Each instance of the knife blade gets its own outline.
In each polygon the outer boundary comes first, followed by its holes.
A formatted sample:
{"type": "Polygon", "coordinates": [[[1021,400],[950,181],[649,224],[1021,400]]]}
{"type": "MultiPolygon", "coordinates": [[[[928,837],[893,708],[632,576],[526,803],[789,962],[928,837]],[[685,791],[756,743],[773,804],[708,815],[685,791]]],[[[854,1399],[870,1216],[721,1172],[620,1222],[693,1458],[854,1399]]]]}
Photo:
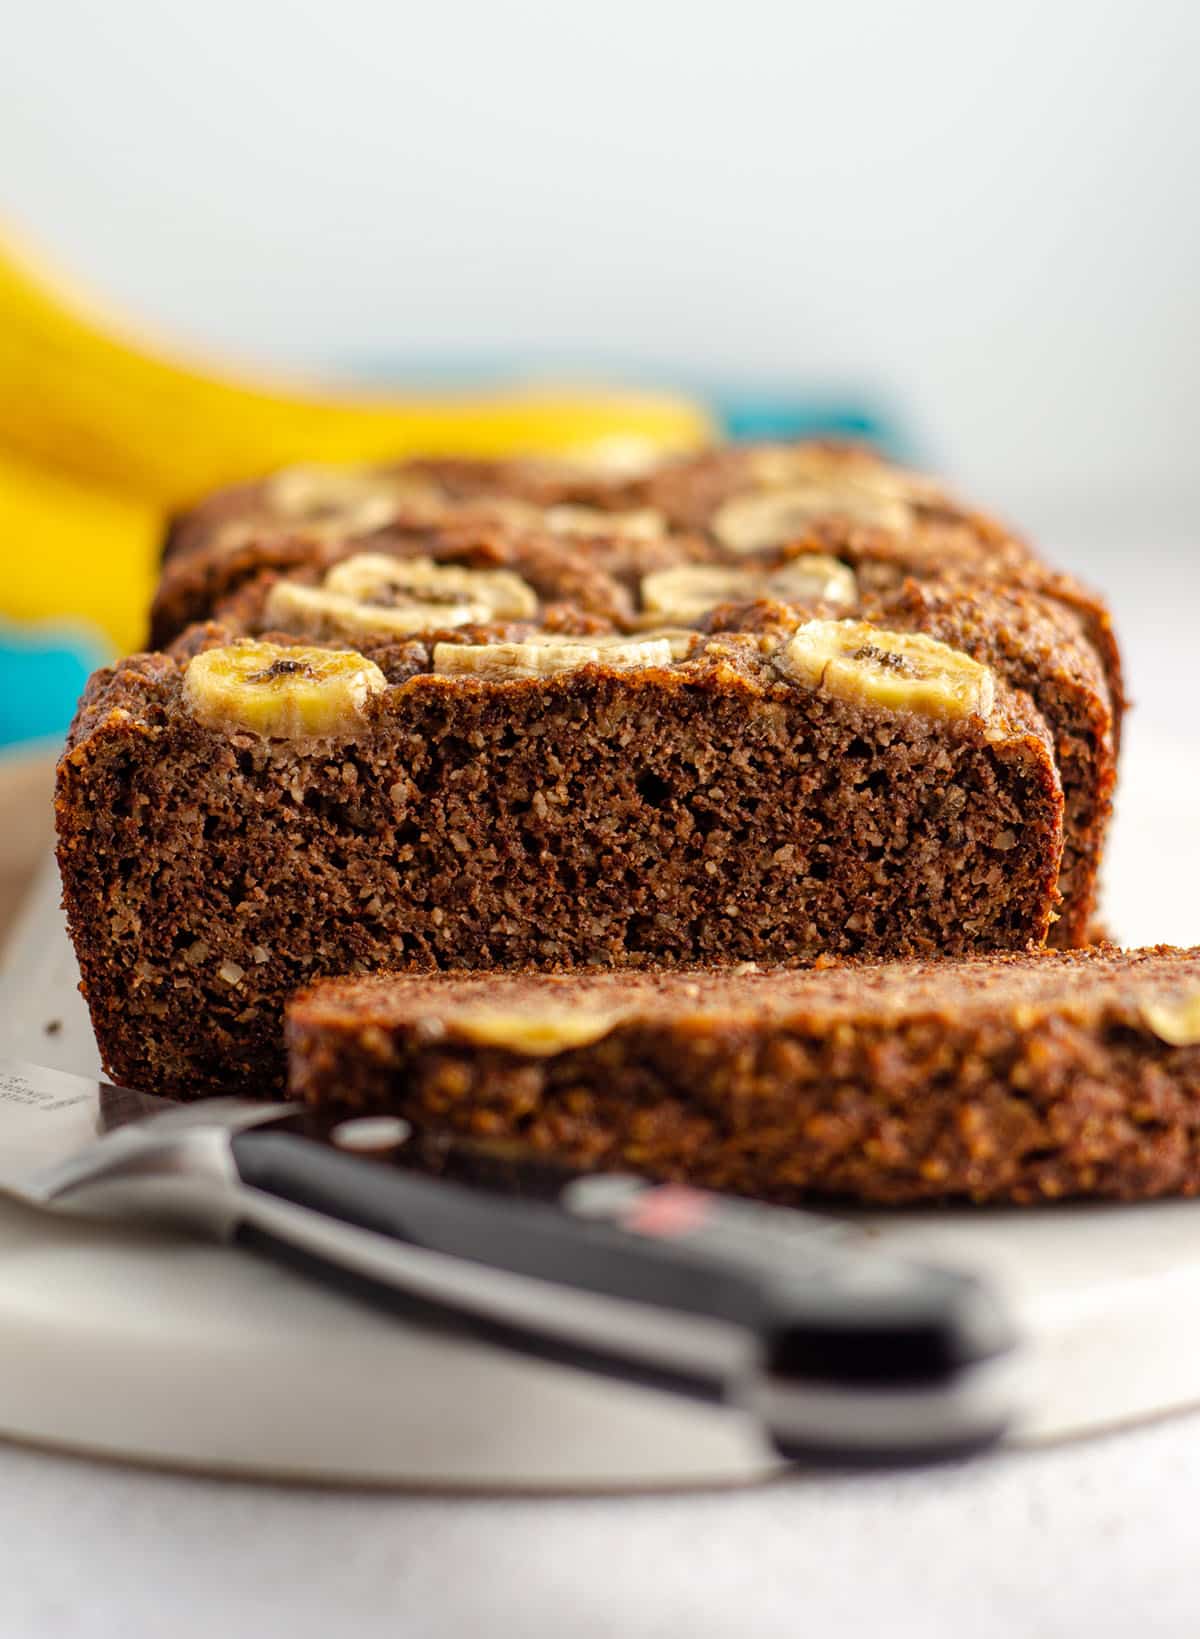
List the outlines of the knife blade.
{"type": "Polygon", "coordinates": [[[319,1127],[296,1106],[242,1099],[207,1099],[186,1105],[25,1063],[0,1059],[0,1190],[44,1210],[176,1225],[271,1256],[375,1304],[453,1319],[503,1346],[674,1392],[729,1403],[753,1415],[782,1456],[862,1461],[918,1461],[977,1448],[1001,1437],[1019,1405],[1024,1353],[998,1295],[970,1274],[891,1257],[855,1226],[825,1215],[755,1203],[621,1174],[577,1174],[412,1130],[392,1117],[353,1118],[319,1127]]]}

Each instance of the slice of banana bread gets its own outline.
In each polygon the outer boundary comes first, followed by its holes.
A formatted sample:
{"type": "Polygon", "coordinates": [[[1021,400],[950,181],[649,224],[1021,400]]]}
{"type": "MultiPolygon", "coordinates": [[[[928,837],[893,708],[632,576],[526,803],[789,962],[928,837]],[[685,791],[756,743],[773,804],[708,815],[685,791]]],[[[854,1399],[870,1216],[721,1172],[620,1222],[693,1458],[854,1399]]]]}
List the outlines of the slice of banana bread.
{"type": "Polygon", "coordinates": [[[1130,1200],[1200,1192],[1200,951],[1107,949],[879,966],[833,965],[808,971],[533,976],[397,976],[318,983],[292,1001],[287,1024],[291,1093],[328,1112],[395,1112],[425,1127],[511,1144],[584,1168],[623,1169],[788,1202],[818,1194],[889,1205],[963,1196],[979,1202],[1034,1203],[1082,1195],[1130,1200]]]}
{"type": "Polygon", "coordinates": [[[217,628],[200,628],[173,652],[135,656],[91,680],[60,766],[57,803],[64,900],[103,1059],[116,1079],[171,1094],[268,1089],[282,1081],[281,1009],[296,986],[318,975],[400,968],[636,967],[807,961],[823,954],[909,956],[1035,947],[1047,934],[1062,849],[1062,794],[1050,735],[1034,705],[985,665],[925,635],[829,618],[762,632],[553,633],[513,618],[520,587],[499,571],[463,626],[448,623],[437,640],[403,636],[351,650],[295,641],[253,642],[217,628]]]}

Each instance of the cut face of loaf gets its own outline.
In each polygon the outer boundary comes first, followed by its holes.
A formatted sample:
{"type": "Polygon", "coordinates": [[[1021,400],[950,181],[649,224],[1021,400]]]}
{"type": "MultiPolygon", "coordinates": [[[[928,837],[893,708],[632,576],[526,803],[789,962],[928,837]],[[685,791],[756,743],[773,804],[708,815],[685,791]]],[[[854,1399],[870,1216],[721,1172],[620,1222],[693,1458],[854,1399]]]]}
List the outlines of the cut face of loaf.
{"type": "Polygon", "coordinates": [[[116,1079],[173,1094],[266,1089],[282,1081],[281,1016],[286,997],[308,978],[383,969],[623,968],[1025,949],[1045,939],[1062,847],[1062,796],[1049,736],[1038,713],[988,668],[933,640],[846,621],[815,621],[787,633],[689,638],[685,657],[654,631],[607,641],[543,632],[491,643],[455,629],[432,652],[417,641],[362,652],[294,643],[240,643],[214,629],[176,654],[136,656],[92,680],[59,770],[58,817],[65,904],[104,1061],[116,1079]]]}
{"type": "Polygon", "coordinates": [[[575,1167],[624,1170],[787,1202],[823,1195],[888,1205],[960,1197],[989,1202],[1044,1203],[1078,1195],[1131,1200],[1200,1192],[1200,951],[1106,949],[791,972],[389,977],[320,983],[295,999],[287,1015],[291,1093],[332,1116],[386,1110],[423,1128],[522,1149],[575,1167]]]}

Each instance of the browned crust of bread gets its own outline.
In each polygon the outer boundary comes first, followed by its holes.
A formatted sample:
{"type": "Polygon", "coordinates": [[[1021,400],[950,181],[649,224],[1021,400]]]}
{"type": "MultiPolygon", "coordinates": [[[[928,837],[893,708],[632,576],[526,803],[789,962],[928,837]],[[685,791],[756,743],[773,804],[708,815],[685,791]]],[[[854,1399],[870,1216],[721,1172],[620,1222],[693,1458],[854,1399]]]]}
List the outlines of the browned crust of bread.
{"type": "Polygon", "coordinates": [[[871,967],[835,964],[814,971],[632,975],[385,977],[318,984],[295,998],[287,1014],[291,1093],[330,1114],[388,1110],[426,1127],[511,1144],[577,1167],[627,1170],[787,1202],[832,1196],[890,1205],[950,1199],[1028,1204],[1085,1196],[1127,1200],[1200,1192],[1200,1043],[1172,1047],[1148,1025],[1148,1006],[1200,993],[1200,951],[1106,949],[871,967]],[[599,1040],[541,1056],[471,1040],[465,1022],[479,1005],[538,1018],[548,1009],[619,1014],[599,1040]]]}
{"type": "MultiPolygon", "coordinates": [[[[817,522],[780,554],[813,549],[835,554],[857,570],[864,590],[888,590],[906,577],[937,580],[948,572],[1042,595],[1074,613],[1104,669],[1117,749],[1126,705],[1121,657],[1108,608],[1100,596],[1071,577],[1049,567],[1007,527],[986,514],[962,504],[931,480],[913,474],[912,526],[899,534],[833,517],[817,522]]],[[[442,522],[453,535],[456,517],[467,523],[489,499],[524,501],[534,506],[579,505],[610,512],[646,506],[659,511],[674,532],[684,537],[674,561],[723,561],[729,556],[708,533],[720,504],[752,485],[752,467],[763,446],[732,445],[666,461],[638,479],[616,479],[551,462],[423,461],[400,463],[377,471],[426,479],[440,490],[446,514],[442,522]]],[[[166,646],[190,623],[221,615],[223,603],[262,570],[298,568],[326,560],[327,546],[271,512],[265,482],[222,491],[171,524],[164,573],[153,605],[149,642],[152,648],[166,646]],[[232,546],[229,541],[230,526],[239,526],[232,546]]],[[[369,540],[360,536],[350,549],[393,543],[408,552],[445,550],[436,521],[426,513],[397,523],[369,540]]],[[[896,472],[860,446],[816,442],[802,448],[821,453],[837,469],[896,472]]]]}
{"type": "MultiPolygon", "coordinates": [[[[885,587],[900,576],[937,577],[948,570],[1046,595],[1076,613],[1103,666],[1108,687],[1118,749],[1126,703],[1121,656],[1109,609],[1101,596],[1073,577],[1049,567],[1011,528],[989,515],[961,503],[932,482],[916,474],[918,487],[914,501],[915,527],[901,535],[855,527],[835,518],[815,528],[812,535],[863,572],[865,583],[885,587]]],[[[675,527],[702,532],[709,528],[721,503],[743,490],[749,483],[757,445],[729,445],[667,461],[645,480],[644,503],[661,509],[675,527]]],[[[865,448],[851,444],[826,443],[814,446],[850,466],[864,461],[887,468],[865,448]]]]}
{"type": "MultiPolygon", "coordinates": [[[[612,511],[630,509],[641,504],[642,483],[575,466],[564,460],[509,459],[501,460],[442,457],[381,464],[372,469],[382,476],[409,476],[427,479],[441,492],[448,505],[468,504],[499,495],[543,507],[559,505],[583,506],[612,511]]],[[[260,521],[265,535],[284,520],[273,518],[268,478],[225,487],[171,518],[163,541],[163,563],[208,550],[227,525],[251,519],[260,521]]]]}

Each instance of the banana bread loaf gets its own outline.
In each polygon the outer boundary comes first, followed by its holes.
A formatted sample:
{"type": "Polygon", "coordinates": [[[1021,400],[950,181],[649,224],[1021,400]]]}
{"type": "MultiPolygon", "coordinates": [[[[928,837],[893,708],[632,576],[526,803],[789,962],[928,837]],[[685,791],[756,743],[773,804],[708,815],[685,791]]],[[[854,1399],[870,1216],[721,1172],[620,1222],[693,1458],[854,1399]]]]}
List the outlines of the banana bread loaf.
{"type": "MultiPolygon", "coordinates": [[[[356,555],[421,557],[479,568],[509,566],[536,588],[550,629],[576,630],[579,612],[628,631],[666,616],[683,625],[704,624],[715,602],[770,595],[811,610],[827,595],[842,613],[859,612],[930,632],[986,662],[1033,696],[1054,736],[1066,800],[1061,902],[1048,939],[1053,946],[1075,948],[1094,936],[1098,869],[1108,829],[1125,701],[1120,656],[1107,606],[1095,594],[1049,567],[998,522],[959,503],[934,479],[887,464],[863,448],[825,443],[728,445],[621,476],[549,462],[413,462],[383,470],[297,469],[216,497],[181,524],[154,604],[152,643],[167,644],[191,621],[211,617],[253,632],[275,630],[356,637],[363,621],[322,619],[319,594],[338,561],[356,555]],[[273,572],[313,588],[263,594],[273,572]]],[[[747,621],[725,615],[723,624],[734,629],[747,621]]]]}
{"type": "Polygon", "coordinates": [[[103,1059],[114,1078],[179,1096],[234,1088],[264,1092],[283,1080],[281,1013],[288,994],[311,977],[392,969],[634,967],[809,961],[823,954],[908,956],[1036,947],[1048,931],[1062,849],[1063,798],[1050,735],[1035,705],[987,666],[923,633],[828,617],[748,632],[698,633],[681,628],[574,635],[532,624],[527,583],[499,569],[471,583],[466,624],[458,624],[461,588],[433,586],[450,611],[441,632],[334,648],[289,637],[259,642],[217,627],[198,628],[172,652],[134,656],[91,680],[60,765],[57,803],[64,900],[103,1059]]]}
{"type": "Polygon", "coordinates": [[[1109,949],[878,966],[834,965],[803,972],[386,977],[318,983],[295,999],[287,1014],[291,1093],[326,1112],[396,1112],[421,1126],[519,1146],[576,1166],[628,1170],[788,1202],[816,1195],[888,1204],[963,1197],[982,1202],[1040,1203],[1078,1195],[1130,1200],[1200,1192],[1200,951],[1109,949]]]}

